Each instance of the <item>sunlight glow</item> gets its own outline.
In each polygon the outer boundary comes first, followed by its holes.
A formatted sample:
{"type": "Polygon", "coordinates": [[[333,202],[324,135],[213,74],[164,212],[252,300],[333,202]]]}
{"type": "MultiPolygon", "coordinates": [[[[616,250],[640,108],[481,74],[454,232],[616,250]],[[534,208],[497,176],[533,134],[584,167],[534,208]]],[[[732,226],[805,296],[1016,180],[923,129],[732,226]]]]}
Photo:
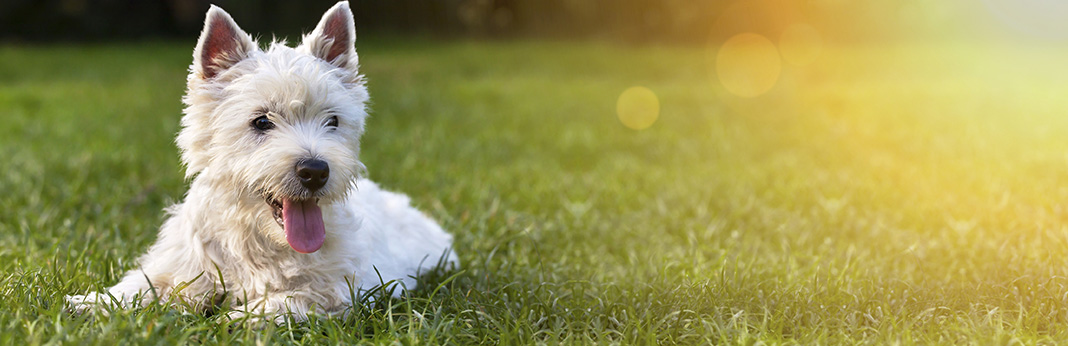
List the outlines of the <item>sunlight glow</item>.
{"type": "Polygon", "coordinates": [[[998,20],[1018,31],[1036,37],[1062,39],[1068,38],[1068,3],[1058,0],[983,0],[987,8],[998,20]]]}

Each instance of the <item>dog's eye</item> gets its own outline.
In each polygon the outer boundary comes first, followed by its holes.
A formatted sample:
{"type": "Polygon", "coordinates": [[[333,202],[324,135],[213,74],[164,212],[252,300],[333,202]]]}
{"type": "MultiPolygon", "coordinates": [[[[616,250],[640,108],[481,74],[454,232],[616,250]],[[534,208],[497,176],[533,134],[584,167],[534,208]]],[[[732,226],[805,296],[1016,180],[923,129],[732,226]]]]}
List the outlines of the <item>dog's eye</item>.
{"type": "Polygon", "coordinates": [[[255,129],[262,131],[266,131],[274,128],[274,124],[268,119],[266,115],[264,115],[254,119],[251,124],[255,129]]]}
{"type": "Polygon", "coordinates": [[[326,125],[326,126],[331,127],[337,127],[338,125],[338,117],[336,116],[334,116],[327,120],[326,125]]]}

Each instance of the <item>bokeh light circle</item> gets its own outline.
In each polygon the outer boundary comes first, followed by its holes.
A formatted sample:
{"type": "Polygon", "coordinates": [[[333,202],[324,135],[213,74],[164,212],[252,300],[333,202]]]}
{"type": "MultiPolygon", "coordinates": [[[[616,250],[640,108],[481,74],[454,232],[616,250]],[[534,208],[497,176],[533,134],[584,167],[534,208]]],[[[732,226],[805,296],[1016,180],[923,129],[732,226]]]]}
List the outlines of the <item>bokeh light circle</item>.
{"type": "Polygon", "coordinates": [[[786,28],[781,35],[779,43],[779,49],[783,60],[793,65],[798,66],[808,65],[817,59],[822,51],[823,45],[823,41],[819,32],[811,26],[804,24],[795,24],[786,28]]]}
{"type": "Polygon", "coordinates": [[[626,127],[637,130],[641,130],[652,126],[659,117],[660,105],[657,95],[651,90],[647,88],[639,86],[635,86],[627,89],[618,97],[616,109],[618,118],[626,127]]]}
{"type": "Polygon", "coordinates": [[[742,33],[734,36],[726,41],[719,49],[716,60],[716,71],[720,82],[729,92],[742,97],[755,97],[765,93],[775,86],[779,78],[782,68],[778,50],[774,44],[764,36],[752,33],[742,33]]]}

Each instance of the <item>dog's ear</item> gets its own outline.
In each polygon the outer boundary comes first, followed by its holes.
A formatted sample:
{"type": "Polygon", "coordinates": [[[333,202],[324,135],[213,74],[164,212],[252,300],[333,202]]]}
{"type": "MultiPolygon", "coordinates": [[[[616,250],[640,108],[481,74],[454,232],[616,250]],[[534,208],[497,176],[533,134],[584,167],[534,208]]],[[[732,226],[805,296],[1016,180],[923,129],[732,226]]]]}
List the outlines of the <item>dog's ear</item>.
{"type": "Polygon", "coordinates": [[[348,1],[341,1],[326,12],[317,26],[312,32],[304,36],[302,44],[307,49],[309,53],[338,67],[355,71],[358,67],[358,58],[354,48],[356,34],[353,15],[350,9],[348,1]]]}
{"type": "Polygon", "coordinates": [[[203,30],[194,51],[193,73],[204,79],[210,79],[247,57],[250,52],[256,49],[256,45],[249,35],[240,29],[229,14],[215,5],[211,5],[207,13],[203,30]]]}

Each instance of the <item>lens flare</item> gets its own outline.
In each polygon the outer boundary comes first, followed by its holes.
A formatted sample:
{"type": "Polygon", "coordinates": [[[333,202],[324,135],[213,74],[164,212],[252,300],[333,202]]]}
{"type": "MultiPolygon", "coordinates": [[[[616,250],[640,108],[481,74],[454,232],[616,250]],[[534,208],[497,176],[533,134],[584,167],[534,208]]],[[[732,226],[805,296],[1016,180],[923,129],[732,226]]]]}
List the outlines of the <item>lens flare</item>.
{"type": "Polygon", "coordinates": [[[774,87],[779,78],[782,68],[778,50],[772,42],[763,36],[752,33],[743,33],[732,37],[723,44],[719,50],[716,61],[716,71],[720,82],[729,92],[742,97],[754,97],[764,94],[774,87]]]}
{"type": "Polygon", "coordinates": [[[635,86],[627,89],[618,97],[616,110],[618,118],[626,127],[637,130],[641,130],[652,126],[659,117],[660,105],[658,98],[654,92],[647,88],[639,86],[635,86]]]}
{"type": "Polygon", "coordinates": [[[804,24],[795,24],[786,28],[781,35],[779,43],[779,47],[783,60],[792,65],[797,66],[802,66],[810,64],[817,59],[822,51],[823,45],[822,39],[818,31],[811,26],[804,24]]]}

